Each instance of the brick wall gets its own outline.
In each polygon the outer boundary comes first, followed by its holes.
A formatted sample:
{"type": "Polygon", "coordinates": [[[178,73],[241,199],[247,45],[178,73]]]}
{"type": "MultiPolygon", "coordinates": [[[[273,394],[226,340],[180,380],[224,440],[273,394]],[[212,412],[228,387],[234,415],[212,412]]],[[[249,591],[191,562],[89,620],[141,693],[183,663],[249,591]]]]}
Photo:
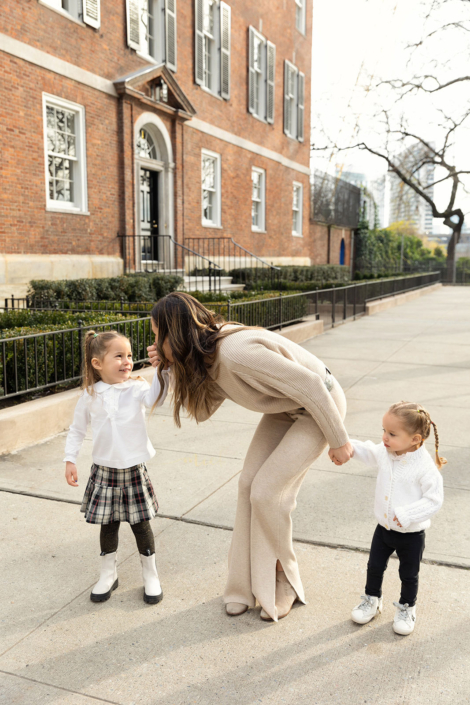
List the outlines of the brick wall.
{"type": "Polygon", "coordinates": [[[345,253],[344,264],[350,266],[351,240],[351,229],[345,228],[331,227],[328,235],[328,226],[314,221],[309,223],[310,235],[309,240],[311,248],[309,253],[313,264],[340,264],[340,254],[341,242],[344,237],[345,243],[345,253]]]}
{"type": "MultiPolygon", "coordinates": [[[[116,233],[134,233],[136,192],[134,156],[134,125],[139,116],[150,108],[137,99],[113,97],[9,55],[0,52],[0,135],[2,155],[0,249],[7,253],[120,254],[116,233]],[[88,202],[89,215],[47,212],[42,97],[43,91],[85,107],[88,202]]],[[[182,242],[183,237],[231,237],[260,256],[306,257],[312,252],[308,176],[276,162],[197,131],[154,107],[171,135],[175,161],[174,188],[175,237],[182,242]],[[205,228],[201,223],[201,152],[202,147],[222,154],[222,230],[205,228]],[[266,233],[251,232],[251,166],[258,166],[266,169],[266,233]],[[303,238],[292,237],[292,181],[304,184],[303,238]]],[[[284,59],[289,59],[305,73],[305,136],[310,132],[311,9],[308,5],[306,37],[295,29],[295,3],[282,0],[244,0],[232,5],[231,100],[220,100],[194,84],[194,3],[190,0],[178,0],[178,70],[174,76],[198,112],[196,117],[273,151],[304,166],[309,166],[309,145],[286,137],[283,130],[284,59]],[[269,126],[250,115],[247,110],[248,63],[248,25],[260,30],[276,47],[275,123],[269,126]]],[[[34,0],[12,3],[7,14],[0,14],[0,32],[110,80],[114,80],[149,64],[126,45],[125,1],[101,0],[101,26],[99,30],[74,22],[34,0]]]]}

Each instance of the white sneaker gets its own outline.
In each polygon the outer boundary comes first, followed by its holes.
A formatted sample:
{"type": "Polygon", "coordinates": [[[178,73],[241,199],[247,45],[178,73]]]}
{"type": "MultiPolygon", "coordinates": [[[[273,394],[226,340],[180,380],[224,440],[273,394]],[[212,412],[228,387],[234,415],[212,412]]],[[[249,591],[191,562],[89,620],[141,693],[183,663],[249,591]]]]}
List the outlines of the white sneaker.
{"type": "Polygon", "coordinates": [[[371,621],[377,614],[382,612],[382,598],[374,596],[365,595],[361,597],[362,602],[353,609],[351,613],[351,617],[353,621],[359,624],[365,624],[371,621]]]}
{"type": "Polygon", "coordinates": [[[407,604],[402,605],[402,604],[395,602],[393,603],[396,608],[396,613],[394,618],[393,627],[394,632],[401,635],[408,635],[414,630],[416,619],[416,606],[411,607],[407,604]]]}

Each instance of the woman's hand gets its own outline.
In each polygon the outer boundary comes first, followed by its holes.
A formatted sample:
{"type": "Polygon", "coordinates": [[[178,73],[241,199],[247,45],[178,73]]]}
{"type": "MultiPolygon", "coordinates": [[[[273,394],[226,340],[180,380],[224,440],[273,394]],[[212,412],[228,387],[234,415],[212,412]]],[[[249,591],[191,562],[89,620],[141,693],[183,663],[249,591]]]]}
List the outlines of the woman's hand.
{"type": "Polygon", "coordinates": [[[401,524],[396,516],[396,514],[393,519],[393,521],[395,521],[400,528],[403,528],[401,524]]]}
{"type": "MultiPolygon", "coordinates": [[[[155,369],[160,364],[161,360],[161,359],[158,354],[156,348],[156,344],[147,347],[147,350],[149,358],[151,364],[155,369]]],[[[167,364],[164,368],[164,370],[168,370],[170,366],[170,365],[167,364]]]]}
{"type": "Polygon", "coordinates": [[[330,448],[328,453],[331,460],[338,466],[343,464],[349,461],[352,456],[353,458],[354,450],[352,445],[349,441],[346,444],[338,448],[334,449],[330,448]]]}
{"type": "Polygon", "coordinates": [[[75,487],[78,486],[78,473],[77,468],[75,464],[67,460],[66,465],[65,474],[66,480],[68,484],[75,487]]]}

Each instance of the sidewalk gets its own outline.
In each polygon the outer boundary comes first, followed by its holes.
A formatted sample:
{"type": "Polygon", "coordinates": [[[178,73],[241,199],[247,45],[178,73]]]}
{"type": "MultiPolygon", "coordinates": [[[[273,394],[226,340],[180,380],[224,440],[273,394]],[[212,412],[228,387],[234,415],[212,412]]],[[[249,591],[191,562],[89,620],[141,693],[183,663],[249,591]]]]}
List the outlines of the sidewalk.
{"type": "Polygon", "coordinates": [[[348,616],[363,590],[368,548],[375,523],[372,512],[375,474],[354,461],[338,469],[324,455],[311,467],[300,493],[294,519],[296,547],[309,605],[297,607],[277,625],[261,622],[257,608],[234,620],[224,616],[222,596],[226,574],[226,559],[235,510],[238,473],[259,416],[227,402],[205,425],[184,420],[180,431],[174,427],[168,405],[149,420],[150,434],[158,453],[148,466],[160,501],[161,516],[154,520],[158,563],[166,598],[157,606],[143,605],[139,560],[130,530],[121,527],[119,589],[102,605],[90,603],[89,592],[97,577],[99,527],[86,525],[78,510],[90,463],[91,441],[86,440],[79,464],[79,490],[67,486],[62,478],[63,434],[43,444],[0,459],[0,507],[3,515],[0,653],[0,703],[86,705],[99,702],[145,705],[227,705],[259,703],[372,705],[469,703],[470,609],[469,590],[470,547],[468,523],[470,440],[470,288],[448,287],[400,307],[335,328],[304,345],[328,365],[348,393],[347,427],[352,437],[380,440],[382,414],[389,404],[400,399],[415,399],[427,407],[438,427],[444,455],[450,463],[443,469],[446,503],[427,534],[416,631],[408,638],[397,637],[390,627],[399,590],[396,560],[391,560],[385,584],[384,614],[363,628],[353,624],[348,616]]]}

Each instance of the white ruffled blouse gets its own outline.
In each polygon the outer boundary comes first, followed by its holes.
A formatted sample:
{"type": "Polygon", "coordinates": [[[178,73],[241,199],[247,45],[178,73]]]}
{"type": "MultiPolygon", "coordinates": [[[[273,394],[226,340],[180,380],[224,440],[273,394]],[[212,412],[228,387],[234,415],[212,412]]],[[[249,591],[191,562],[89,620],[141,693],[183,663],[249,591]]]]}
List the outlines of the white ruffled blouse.
{"type": "MultiPolygon", "coordinates": [[[[67,436],[64,461],[69,461],[75,463],[87,431],[88,424],[91,423],[93,442],[92,455],[94,464],[120,469],[132,467],[148,460],[156,454],[147,433],[145,408],[154,406],[160,392],[160,384],[156,372],[150,386],[147,381],[138,379],[110,385],[100,381],[94,385],[94,395],[84,391],[80,397],[75,410],[73,422],[67,436]]],[[[158,404],[162,405],[168,391],[169,373],[164,370],[163,375],[165,383],[163,394],[158,404]]]]}

